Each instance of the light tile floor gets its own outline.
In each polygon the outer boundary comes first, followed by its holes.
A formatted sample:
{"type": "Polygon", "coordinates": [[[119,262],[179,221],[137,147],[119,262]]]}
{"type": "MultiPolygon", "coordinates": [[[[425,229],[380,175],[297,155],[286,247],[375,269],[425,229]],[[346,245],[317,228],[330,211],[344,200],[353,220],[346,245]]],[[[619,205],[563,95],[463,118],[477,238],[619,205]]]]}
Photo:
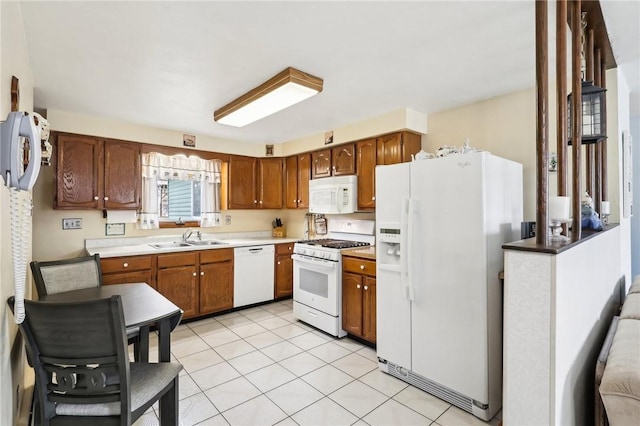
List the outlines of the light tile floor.
{"type": "MultiPolygon", "coordinates": [[[[348,338],[336,339],[296,320],[292,314],[292,300],[286,300],[181,325],[172,334],[172,357],[185,366],[180,378],[180,425],[355,425],[431,425],[435,426],[498,425],[500,414],[487,423],[445,402],[378,370],[375,350],[348,338]]],[[[157,404],[136,422],[136,426],[158,424],[157,404]]],[[[151,334],[151,360],[157,360],[157,335],[151,334]]]]}

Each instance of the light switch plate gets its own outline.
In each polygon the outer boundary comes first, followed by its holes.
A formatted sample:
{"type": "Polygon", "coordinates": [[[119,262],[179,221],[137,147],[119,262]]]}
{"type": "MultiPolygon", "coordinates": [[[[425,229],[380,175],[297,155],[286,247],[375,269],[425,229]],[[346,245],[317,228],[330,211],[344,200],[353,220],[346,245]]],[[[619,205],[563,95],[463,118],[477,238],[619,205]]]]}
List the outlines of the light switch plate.
{"type": "Polygon", "coordinates": [[[125,223],[109,223],[111,224],[106,224],[105,229],[105,235],[109,236],[110,235],[124,235],[125,233],[125,223]]]}
{"type": "Polygon", "coordinates": [[[80,218],[66,218],[62,219],[62,226],[63,230],[74,229],[82,229],[82,219],[80,218]]]}
{"type": "Polygon", "coordinates": [[[225,225],[231,225],[231,215],[225,215],[225,225]]]}

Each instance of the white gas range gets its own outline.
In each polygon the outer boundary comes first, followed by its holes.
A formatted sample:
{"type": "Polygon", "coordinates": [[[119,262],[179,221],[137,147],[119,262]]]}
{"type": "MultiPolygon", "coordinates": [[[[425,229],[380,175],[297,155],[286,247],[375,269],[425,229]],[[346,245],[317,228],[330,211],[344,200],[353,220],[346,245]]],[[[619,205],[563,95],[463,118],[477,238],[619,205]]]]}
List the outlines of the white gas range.
{"type": "Polygon", "coordinates": [[[342,328],[342,267],[341,250],[351,248],[371,245],[375,244],[375,222],[370,220],[350,220],[336,219],[328,221],[328,238],[321,239],[300,241],[294,245],[293,262],[294,266],[293,291],[293,313],[296,318],[332,335],[339,337],[345,336],[346,332],[342,328]]]}

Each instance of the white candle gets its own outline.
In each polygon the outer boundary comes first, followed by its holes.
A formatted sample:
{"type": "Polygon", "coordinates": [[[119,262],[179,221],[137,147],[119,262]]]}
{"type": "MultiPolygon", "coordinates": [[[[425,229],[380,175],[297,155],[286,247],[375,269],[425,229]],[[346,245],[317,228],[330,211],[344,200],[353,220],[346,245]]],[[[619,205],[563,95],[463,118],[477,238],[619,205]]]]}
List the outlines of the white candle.
{"type": "Polygon", "coordinates": [[[601,204],[601,215],[609,215],[610,213],[610,202],[608,201],[602,201],[601,204]]]}
{"type": "Polygon", "coordinates": [[[566,196],[553,196],[549,198],[549,220],[564,220],[570,218],[570,197],[566,196]]]}

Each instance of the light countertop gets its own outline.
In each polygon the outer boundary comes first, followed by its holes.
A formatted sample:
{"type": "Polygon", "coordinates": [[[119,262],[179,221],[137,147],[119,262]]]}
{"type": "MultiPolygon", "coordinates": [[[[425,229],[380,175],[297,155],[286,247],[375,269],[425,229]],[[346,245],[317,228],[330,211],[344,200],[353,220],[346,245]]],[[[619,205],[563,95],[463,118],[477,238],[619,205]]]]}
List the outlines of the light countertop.
{"type": "Polygon", "coordinates": [[[375,246],[371,246],[367,247],[362,247],[344,250],[340,253],[344,256],[348,256],[362,258],[376,261],[376,255],[375,246]]]}
{"type": "Polygon", "coordinates": [[[220,242],[220,244],[210,245],[196,245],[156,248],[151,244],[180,242],[182,238],[180,234],[171,236],[144,237],[112,238],[85,240],[85,250],[89,256],[97,253],[103,258],[140,255],[148,255],[199,250],[210,250],[261,245],[267,245],[283,243],[291,243],[299,240],[299,238],[276,238],[269,236],[249,235],[244,238],[211,238],[211,236],[203,236],[202,240],[214,240],[220,242]]]}

